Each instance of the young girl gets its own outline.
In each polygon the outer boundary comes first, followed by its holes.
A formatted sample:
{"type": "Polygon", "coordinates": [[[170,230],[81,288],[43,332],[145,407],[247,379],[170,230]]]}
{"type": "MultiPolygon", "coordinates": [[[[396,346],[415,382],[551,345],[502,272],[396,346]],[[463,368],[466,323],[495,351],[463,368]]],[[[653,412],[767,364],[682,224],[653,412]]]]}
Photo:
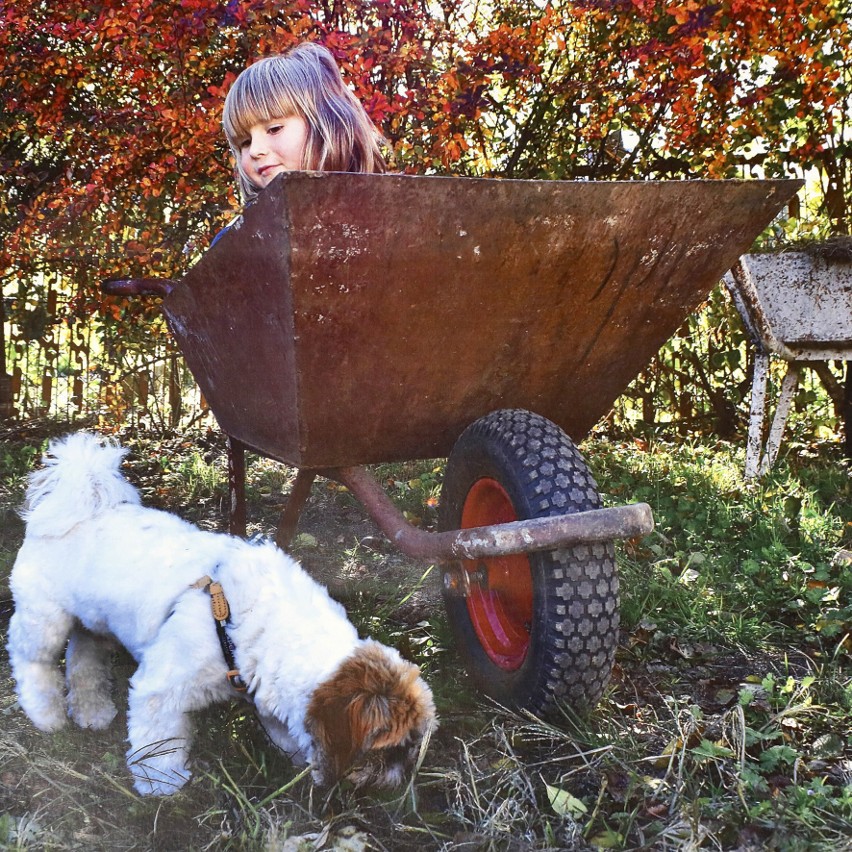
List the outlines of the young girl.
{"type": "Polygon", "coordinates": [[[243,202],[248,203],[281,172],[287,170],[309,170],[367,172],[385,172],[386,165],[380,150],[380,136],[363,107],[345,84],[331,52],[316,43],[305,42],[280,55],[259,60],[240,74],[229,91],[224,104],[223,127],[236,164],[236,175],[243,202]]]}

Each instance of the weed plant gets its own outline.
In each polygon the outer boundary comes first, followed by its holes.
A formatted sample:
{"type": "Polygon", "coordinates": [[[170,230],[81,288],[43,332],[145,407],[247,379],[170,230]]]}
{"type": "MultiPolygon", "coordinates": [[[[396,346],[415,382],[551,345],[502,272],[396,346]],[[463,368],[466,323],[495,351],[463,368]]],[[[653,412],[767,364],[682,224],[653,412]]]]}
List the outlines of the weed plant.
{"type": "MultiPolygon", "coordinates": [[[[199,713],[194,781],[180,795],[164,800],[140,799],[132,790],[124,763],[123,718],[105,733],[68,729],[49,737],[33,730],[16,705],[5,651],[0,656],[0,849],[338,850],[764,850],[852,850],[852,700],[850,562],[852,511],[850,468],[831,445],[798,444],[761,482],[744,482],[742,447],[713,441],[618,443],[596,435],[582,447],[608,505],[646,500],[656,516],[655,533],[618,546],[622,593],[622,627],[614,678],[600,706],[584,719],[566,709],[556,724],[510,713],[472,692],[448,636],[439,596],[439,568],[409,562],[382,539],[351,494],[320,478],[302,518],[293,553],[345,603],[360,631],[393,645],[420,665],[435,692],[441,720],[412,784],[394,796],[370,796],[344,787],[323,795],[268,742],[245,703],[199,713]]],[[[128,474],[149,502],[212,528],[225,528],[224,444],[214,432],[189,435],[126,435],[128,474]]],[[[23,477],[38,456],[46,436],[30,434],[0,448],[0,512],[5,520],[0,545],[0,603],[7,595],[7,576],[24,531],[14,512],[23,494],[23,477]]],[[[433,526],[443,466],[431,461],[378,467],[375,474],[414,523],[433,526]]],[[[271,536],[294,471],[249,456],[250,533],[271,536]]],[[[121,654],[116,660],[118,703],[134,665],[121,654]]],[[[9,612],[0,608],[0,642],[5,643],[9,612]]]]}

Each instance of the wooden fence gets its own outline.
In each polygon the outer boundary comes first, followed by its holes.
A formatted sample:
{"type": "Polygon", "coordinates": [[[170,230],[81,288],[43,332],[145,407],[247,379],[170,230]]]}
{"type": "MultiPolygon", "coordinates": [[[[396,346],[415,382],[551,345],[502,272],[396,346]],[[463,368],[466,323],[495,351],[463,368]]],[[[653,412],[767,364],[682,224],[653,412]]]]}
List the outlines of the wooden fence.
{"type": "Polygon", "coordinates": [[[209,411],[179,352],[166,334],[129,344],[101,319],[76,320],[68,309],[69,294],[52,285],[36,303],[17,313],[15,322],[4,322],[2,339],[5,344],[5,375],[0,368],[0,420],[50,418],[70,422],[85,421],[103,425],[129,425],[153,428],[173,427],[197,420],[209,411]]]}

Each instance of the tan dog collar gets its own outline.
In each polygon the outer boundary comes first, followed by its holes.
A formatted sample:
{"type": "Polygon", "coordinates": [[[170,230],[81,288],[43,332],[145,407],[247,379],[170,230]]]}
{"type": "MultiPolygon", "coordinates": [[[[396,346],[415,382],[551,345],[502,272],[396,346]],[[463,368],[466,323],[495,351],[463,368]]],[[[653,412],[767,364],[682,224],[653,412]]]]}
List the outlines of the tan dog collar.
{"type": "Polygon", "coordinates": [[[226,676],[228,681],[232,688],[241,693],[246,693],[248,688],[236,665],[234,655],[235,647],[226,629],[230,624],[230,608],[221,583],[212,580],[209,575],[205,575],[189,587],[206,591],[210,596],[212,613],[215,623],[217,634],[228,669],[226,676]]]}

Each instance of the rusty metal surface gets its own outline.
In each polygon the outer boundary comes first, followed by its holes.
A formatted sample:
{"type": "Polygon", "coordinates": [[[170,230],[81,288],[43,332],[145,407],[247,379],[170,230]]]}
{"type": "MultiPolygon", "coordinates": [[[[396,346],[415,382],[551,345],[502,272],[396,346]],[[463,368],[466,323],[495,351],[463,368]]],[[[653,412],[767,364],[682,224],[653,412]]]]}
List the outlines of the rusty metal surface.
{"type": "Polygon", "coordinates": [[[758,347],[788,360],[812,360],[849,359],[852,355],[852,264],[832,262],[805,252],[744,255],[725,278],[745,323],[758,347]]]}
{"type": "Polygon", "coordinates": [[[515,553],[540,551],[578,543],[604,542],[647,535],[654,529],[651,507],[644,503],[598,509],[562,515],[507,522],[487,526],[440,532],[431,532],[417,528],[410,524],[387,496],[381,486],[363,466],[323,471],[323,474],[344,484],[364,506],[387,538],[404,554],[413,558],[434,561],[451,561],[461,559],[479,559],[515,553]]]}
{"type": "Polygon", "coordinates": [[[413,176],[293,173],[280,177],[245,211],[240,227],[231,228],[175,286],[162,304],[175,337],[223,430],[259,452],[300,467],[323,468],[446,455],[461,431],[479,416],[500,407],[528,408],[560,424],[576,441],[582,438],[799,187],[796,181],[592,182],[513,181],[413,176]]]}

